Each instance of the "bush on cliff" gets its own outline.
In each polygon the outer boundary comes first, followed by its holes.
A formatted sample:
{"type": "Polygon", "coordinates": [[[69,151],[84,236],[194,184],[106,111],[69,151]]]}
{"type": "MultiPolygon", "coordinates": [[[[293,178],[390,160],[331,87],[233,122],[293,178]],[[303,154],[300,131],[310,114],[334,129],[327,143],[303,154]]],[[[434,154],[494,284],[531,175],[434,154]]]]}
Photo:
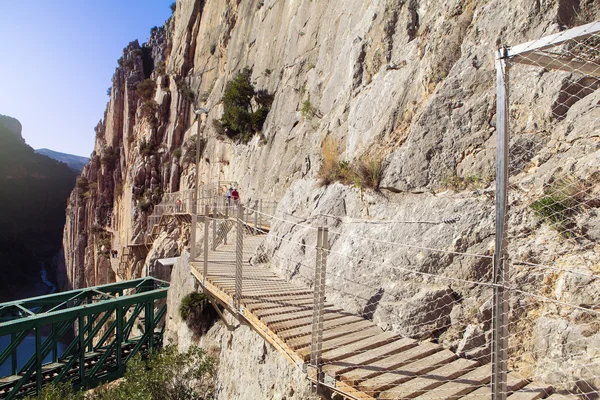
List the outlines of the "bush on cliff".
{"type": "Polygon", "coordinates": [[[51,385],[43,389],[37,400],[184,400],[205,400],[214,399],[214,386],[215,360],[199,347],[193,346],[185,353],[178,353],[176,347],[168,346],[146,360],[142,360],[139,354],[129,362],[123,379],[114,384],[108,385],[95,389],[93,393],[73,392],[69,383],[63,383],[56,385],[51,385]]]}
{"type": "Polygon", "coordinates": [[[219,122],[220,126],[224,129],[227,136],[240,142],[247,143],[255,133],[261,131],[270,109],[274,96],[265,90],[256,90],[251,82],[251,78],[252,70],[246,67],[227,83],[222,100],[224,107],[224,112],[219,122]]]}
{"type": "Polygon", "coordinates": [[[185,321],[189,329],[196,335],[200,335],[206,332],[213,324],[217,317],[215,310],[212,308],[208,299],[203,293],[191,292],[183,298],[180,304],[179,311],[182,320],[185,321]]]}

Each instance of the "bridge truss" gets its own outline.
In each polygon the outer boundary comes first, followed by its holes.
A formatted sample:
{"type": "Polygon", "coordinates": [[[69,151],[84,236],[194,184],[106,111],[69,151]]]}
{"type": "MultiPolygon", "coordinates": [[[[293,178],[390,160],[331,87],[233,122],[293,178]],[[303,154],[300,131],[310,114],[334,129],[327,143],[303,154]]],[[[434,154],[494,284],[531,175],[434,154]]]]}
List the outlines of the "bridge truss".
{"type": "Polygon", "coordinates": [[[129,360],[139,352],[144,356],[157,350],[162,344],[168,283],[150,277],[31,298],[0,304],[0,338],[10,338],[8,346],[0,352],[0,367],[10,371],[9,375],[0,378],[0,398],[10,399],[38,394],[45,385],[56,382],[71,381],[74,389],[89,388],[121,377],[129,360]],[[26,340],[35,339],[34,351],[31,356],[24,354],[27,350],[26,340]]]}

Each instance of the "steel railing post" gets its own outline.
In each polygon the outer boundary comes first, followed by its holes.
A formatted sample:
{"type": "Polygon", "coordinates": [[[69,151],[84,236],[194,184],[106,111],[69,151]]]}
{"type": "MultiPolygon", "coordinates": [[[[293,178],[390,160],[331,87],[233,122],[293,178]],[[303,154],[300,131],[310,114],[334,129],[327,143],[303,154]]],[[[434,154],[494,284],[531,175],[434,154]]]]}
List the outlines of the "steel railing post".
{"type": "Polygon", "coordinates": [[[79,372],[80,386],[85,388],[85,348],[84,325],[84,315],[80,314],[78,317],[78,328],[79,350],[79,372]]]}
{"type": "Polygon", "coordinates": [[[255,202],[254,207],[254,234],[257,235],[258,233],[258,212],[257,202],[255,202]]]}
{"type": "Polygon", "coordinates": [[[117,306],[116,311],[116,358],[117,368],[120,373],[124,370],[122,356],[123,331],[123,310],[121,306],[117,306]]]}
{"type": "MultiPolygon", "coordinates": [[[[11,353],[11,364],[12,375],[16,375],[17,373],[17,346],[14,346],[11,353]]],[[[12,332],[11,337],[11,343],[13,346],[15,342],[17,338],[17,334],[12,332]]]]}
{"type": "Polygon", "coordinates": [[[213,207],[213,216],[212,214],[213,222],[213,233],[212,250],[215,251],[217,246],[217,204],[218,203],[214,202],[213,207]]]}
{"type": "Polygon", "coordinates": [[[42,366],[43,362],[42,353],[42,342],[41,327],[37,326],[35,329],[35,340],[36,362],[36,394],[39,396],[41,393],[43,381],[42,366]]]}
{"type": "Polygon", "coordinates": [[[242,269],[243,255],[243,234],[244,226],[243,222],[244,208],[241,204],[238,204],[237,216],[238,215],[236,228],[237,232],[236,241],[236,259],[235,282],[235,288],[234,307],[236,311],[240,312],[241,305],[242,289],[243,289],[242,284],[243,273],[242,269]]]}
{"type": "Polygon", "coordinates": [[[323,228],[319,227],[317,231],[316,259],[315,270],[314,291],[313,314],[311,340],[311,351],[310,364],[316,371],[317,391],[321,390],[318,383],[322,381],[321,363],[322,343],[323,315],[324,305],[324,246],[326,235],[323,228]]]}
{"type": "Polygon", "coordinates": [[[259,201],[259,213],[260,211],[259,218],[259,225],[261,228],[261,230],[263,225],[262,221],[263,207],[263,202],[261,198],[259,201]]]}
{"type": "Polygon", "coordinates": [[[496,124],[497,146],[496,171],[496,238],[493,271],[494,292],[493,297],[492,365],[492,400],[505,400],[507,395],[507,363],[508,293],[505,287],[508,277],[508,264],[506,260],[506,214],[508,187],[508,156],[509,146],[508,95],[508,65],[505,57],[506,49],[499,49],[496,61],[496,124]]]}
{"type": "Polygon", "coordinates": [[[208,248],[209,226],[209,221],[208,217],[209,211],[209,206],[205,204],[204,211],[205,214],[204,219],[204,229],[203,252],[204,257],[203,262],[203,286],[206,282],[206,278],[208,271],[208,248]]]}
{"type": "Polygon", "coordinates": [[[196,261],[196,236],[198,211],[197,202],[197,195],[198,188],[197,188],[191,192],[192,197],[191,202],[192,205],[191,210],[192,216],[190,236],[190,243],[191,241],[190,250],[190,261],[196,261]]]}

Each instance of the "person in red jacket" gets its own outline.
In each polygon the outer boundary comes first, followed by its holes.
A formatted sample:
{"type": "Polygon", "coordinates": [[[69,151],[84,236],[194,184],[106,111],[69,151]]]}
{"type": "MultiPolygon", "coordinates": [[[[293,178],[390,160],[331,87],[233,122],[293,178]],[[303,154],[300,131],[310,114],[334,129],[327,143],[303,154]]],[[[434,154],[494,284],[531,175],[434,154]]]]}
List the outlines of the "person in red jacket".
{"type": "Polygon", "coordinates": [[[236,190],[238,189],[234,187],[232,192],[231,193],[231,198],[233,201],[235,206],[237,206],[239,202],[239,192],[236,190]]]}

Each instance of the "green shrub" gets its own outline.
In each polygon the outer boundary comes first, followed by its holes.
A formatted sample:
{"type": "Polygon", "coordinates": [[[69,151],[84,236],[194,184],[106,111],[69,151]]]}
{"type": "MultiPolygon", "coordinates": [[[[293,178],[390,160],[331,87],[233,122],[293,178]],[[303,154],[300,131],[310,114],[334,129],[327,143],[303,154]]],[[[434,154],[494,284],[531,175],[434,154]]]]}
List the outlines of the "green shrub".
{"type": "Polygon", "coordinates": [[[216,50],[216,46],[215,44],[211,44],[209,50],[211,55],[215,55],[214,54],[216,50]]]}
{"type": "Polygon", "coordinates": [[[227,83],[222,100],[224,105],[224,112],[219,122],[226,135],[243,143],[248,142],[256,132],[261,130],[271,106],[274,96],[265,90],[256,90],[251,82],[251,78],[252,70],[246,67],[227,83]],[[252,100],[258,105],[257,111],[253,111],[252,100]]]}
{"type": "Polygon", "coordinates": [[[152,119],[155,115],[158,110],[159,110],[159,106],[157,102],[153,99],[149,99],[151,100],[144,101],[142,104],[141,109],[141,113],[142,117],[149,119],[152,119]]]}
{"type": "Polygon", "coordinates": [[[317,114],[317,110],[311,102],[310,98],[305,101],[304,101],[302,105],[301,112],[302,116],[307,119],[312,119],[317,114]]]}
{"type": "Polygon", "coordinates": [[[145,138],[140,141],[139,147],[139,151],[141,155],[145,156],[149,156],[156,153],[157,150],[157,146],[151,141],[147,141],[145,138]]]}
{"type": "Polygon", "coordinates": [[[215,360],[202,349],[192,345],[186,353],[178,353],[175,346],[167,346],[143,361],[139,353],[129,361],[123,378],[113,384],[105,385],[97,388],[92,392],[85,393],[81,392],[73,393],[70,383],[63,383],[47,386],[36,400],[185,400],[205,400],[214,399],[215,393],[214,389],[215,385],[214,376],[216,368],[215,360]]]}
{"type": "Polygon", "coordinates": [[[151,194],[147,192],[146,191],[137,201],[137,206],[140,211],[145,212],[149,212],[153,205],[151,198],[151,194]]]}
{"type": "Polygon", "coordinates": [[[364,157],[359,159],[356,171],[360,179],[361,186],[375,190],[379,189],[381,181],[383,177],[384,167],[384,160],[380,157],[364,157]]]}
{"type": "Polygon", "coordinates": [[[181,158],[182,152],[182,151],[181,147],[177,147],[179,148],[174,149],[172,153],[173,157],[178,159],[181,158]]]}
{"type": "Polygon", "coordinates": [[[189,86],[185,79],[178,76],[175,77],[175,82],[178,89],[182,96],[189,101],[193,103],[195,100],[195,94],[194,92],[189,86]]]}
{"type": "Polygon", "coordinates": [[[87,177],[83,176],[79,176],[76,180],[76,185],[77,189],[81,192],[87,192],[89,189],[89,182],[87,178],[87,177]]]}
{"type": "Polygon", "coordinates": [[[104,151],[100,160],[101,164],[106,166],[110,166],[114,165],[115,161],[117,160],[118,156],[117,150],[112,147],[113,146],[108,146],[104,151]]]}
{"type": "Polygon", "coordinates": [[[197,292],[192,292],[182,298],[179,308],[179,313],[182,319],[194,334],[200,335],[206,332],[213,324],[217,316],[208,299],[205,294],[197,292]]]}
{"type": "Polygon", "coordinates": [[[267,68],[266,70],[265,68],[264,75],[267,77],[271,75],[272,71],[272,70],[267,68]]]}
{"type": "Polygon", "coordinates": [[[149,78],[140,82],[136,85],[135,90],[142,100],[148,101],[154,97],[156,90],[156,82],[149,78]]]}
{"type": "Polygon", "coordinates": [[[173,13],[176,11],[176,2],[174,2],[170,4],[170,8],[173,13]]]}
{"type": "Polygon", "coordinates": [[[576,178],[565,176],[553,177],[550,184],[546,188],[544,196],[530,205],[537,217],[566,237],[570,237],[572,233],[568,230],[574,226],[570,218],[579,211],[581,206],[585,205],[587,194],[589,187],[586,183],[576,178]]]}

